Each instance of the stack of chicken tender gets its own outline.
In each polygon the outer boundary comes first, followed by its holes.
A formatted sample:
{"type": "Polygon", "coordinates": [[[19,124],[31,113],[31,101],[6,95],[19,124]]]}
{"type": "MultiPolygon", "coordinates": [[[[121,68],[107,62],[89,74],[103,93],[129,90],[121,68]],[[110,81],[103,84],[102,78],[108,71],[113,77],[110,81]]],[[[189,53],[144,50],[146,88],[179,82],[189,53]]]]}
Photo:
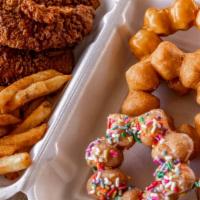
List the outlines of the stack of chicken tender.
{"type": "Polygon", "coordinates": [[[6,86],[19,79],[37,72],[49,69],[54,69],[64,74],[70,74],[74,65],[73,53],[72,50],[74,46],[84,39],[84,37],[92,31],[95,11],[99,6],[100,4],[98,0],[1,0],[0,7],[0,86],[6,86]]]}

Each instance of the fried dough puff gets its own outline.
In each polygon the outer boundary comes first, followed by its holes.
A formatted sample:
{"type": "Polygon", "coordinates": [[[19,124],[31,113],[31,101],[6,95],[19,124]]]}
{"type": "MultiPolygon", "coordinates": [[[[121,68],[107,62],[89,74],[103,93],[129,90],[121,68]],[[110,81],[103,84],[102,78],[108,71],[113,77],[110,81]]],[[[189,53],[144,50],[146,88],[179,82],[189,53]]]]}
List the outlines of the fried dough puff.
{"type": "Polygon", "coordinates": [[[101,168],[115,168],[120,166],[123,161],[123,152],[115,147],[110,145],[106,142],[105,138],[100,138],[90,143],[86,150],[86,154],[85,157],[87,162],[90,167],[101,168]]]}
{"type": "Polygon", "coordinates": [[[119,196],[122,196],[123,191],[127,189],[128,178],[127,177],[123,172],[118,169],[114,169],[116,170],[111,170],[99,171],[92,175],[88,181],[87,184],[87,188],[88,194],[99,200],[101,200],[106,198],[107,199],[113,200],[119,196]]]}
{"type": "Polygon", "coordinates": [[[145,11],[144,22],[144,28],[145,28],[150,31],[152,31],[157,34],[160,35],[168,35],[172,33],[173,32],[172,30],[171,23],[169,15],[169,11],[168,9],[164,9],[148,8],[146,12],[145,11]]]}
{"type": "Polygon", "coordinates": [[[108,143],[115,146],[119,147],[121,149],[128,149],[133,146],[135,142],[131,131],[131,126],[132,118],[126,115],[118,114],[111,114],[113,115],[109,115],[107,119],[107,125],[106,138],[108,143]]]}
{"type": "Polygon", "coordinates": [[[158,35],[166,36],[175,32],[179,30],[185,30],[189,28],[196,23],[197,27],[200,28],[200,10],[198,13],[198,6],[194,0],[176,0],[169,8],[163,9],[150,8],[146,10],[144,17],[144,23],[143,28],[136,33],[130,40],[129,44],[133,54],[139,59],[149,56],[156,48],[161,41],[158,35]]]}
{"type": "Polygon", "coordinates": [[[123,114],[129,115],[132,116],[137,116],[149,111],[153,109],[161,107],[160,106],[160,100],[155,96],[149,93],[148,93],[141,91],[130,91],[127,97],[124,101],[121,109],[123,114]]]}
{"type": "Polygon", "coordinates": [[[154,174],[156,179],[155,180],[151,185],[146,188],[143,197],[143,199],[151,199],[154,197],[155,199],[164,200],[168,199],[172,200],[173,199],[177,199],[179,195],[191,189],[192,189],[193,185],[195,181],[195,177],[194,173],[191,168],[188,167],[188,165],[180,163],[181,162],[171,160],[171,161],[166,162],[159,166],[154,174]]]}
{"type": "MultiPolygon", "coordinates": [[[[177,131],[187,134],[193,141],[194,145],[194,150],[191,156],[191,158],[195,158],[196,156],[200,155],[200,132],[198,133],[196,129],[190,125],[188,124],[183,124],[179,127],[178,127],[177,131]]],[[[196,115],[196,117],[195,118],[197,122],[200,115],[196,115]]]]}
{"type": "Polygon", "coordinates": [[[173,28],[177,31],[178,30],[185,30],[189,28],[193,25],[197,15],[198,9],[198,7],[194,0],[176,0],[175,2],[170,9],[170,14],[173,28]]]}
{"type": "Polygon", "coordinates": [[[146,59],[137,63],[131,67],[129,69],[126,73],[126,78],[129,88],[130,91],[138,90],[141,91],[145,91],[150,92],[156,89],[159,85],[159,78],[150,61],[150,57],[146,59]]]}
{"type": "Polygon", "coordinates": [[[167,41],[163,42],[162,42],[153,53],[151,56],[151,62],[153,66],[160,76],[165,80],[172,80],[177,77],[179,76],[179,74],[182,62],[184,57],[184,53],[179,49],[172,43],[167,41]]]}
{"type": "Polygon", "coordinates": [[[142,195],[142,191],[140,189],[136,188],[129,190],[125,192],[121,198],[121,200],[141,200],[142,195]]]}
{"type": "Polygon", "coordinates": [[[192,140],[188,135],[174,132],[166,135],[163,140],[160,141],[152,150],[152,156],[154,160],[160,160],[170,159],[168,158],[172,159],[172,158],[180,160],[182,162],[187,162],[192,153],[194,149],[194,145],[192,140]]]}
{"type": "Polygon", "coordinates": [[[130,48],[132,52],[136,57],[136,58],[141,59],[148,56],[149,55],[153,52],[161,41],[162,41],[154,32],[143,29],[141,29],[130,39],[129,44],[130,48]]]}

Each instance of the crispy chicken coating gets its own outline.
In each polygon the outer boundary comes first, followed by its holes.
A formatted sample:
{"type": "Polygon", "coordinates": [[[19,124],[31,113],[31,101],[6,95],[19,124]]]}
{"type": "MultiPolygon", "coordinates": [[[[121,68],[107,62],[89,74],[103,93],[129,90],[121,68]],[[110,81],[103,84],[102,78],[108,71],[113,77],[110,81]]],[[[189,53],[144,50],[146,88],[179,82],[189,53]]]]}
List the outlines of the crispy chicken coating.
{"type": "Polygon", "coordinates": [[[73,8],[69,7],[41,7],[43,8],[42,12],[37,11],[41,14],[34,13],[33,19],[29,18],[32,12],[28,12],[28,17],[22,11],[18,10],[14,10],[8,11],[4,9],[0,9],[0,45],[8,46],[13,48],[34,50],[39,51],[51,48],[63,48],[67,46],[73,46],[82,40],[88,34],[92,31],[94,14],[94,10],[91,6],[79,5],[73,8]],[[51,11],[50,14],[46,16],[45,13],[50,11],[48,9],[56,9],[54,16],[51,11]],[[34,20],[34,16],[38,20],[36,21],[34,20]],[[50,21],[50,24],[45,23],[50,21]]]}
{"type": "Polygon", "coordinates": [[[32,52],[23,51],[23,50],[12,49],[8,47],[0,47],[0,85],[7,85],[21,78],[32,74],[41,71],[49,69],[54,69],[65,74],[70,74],[72,71],[74,64],[74,60],[72,51],[68,49],[64,50],[47,50],[43,52],[38,53],[32,52]]]}

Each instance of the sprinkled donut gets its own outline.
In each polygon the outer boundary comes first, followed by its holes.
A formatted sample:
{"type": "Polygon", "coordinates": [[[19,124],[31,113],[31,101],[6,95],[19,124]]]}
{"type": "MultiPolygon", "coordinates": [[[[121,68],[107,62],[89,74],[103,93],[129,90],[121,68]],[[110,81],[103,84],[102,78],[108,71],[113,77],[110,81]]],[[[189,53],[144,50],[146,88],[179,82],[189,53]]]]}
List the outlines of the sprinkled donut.
{"type": "MultiPolygon", "coordinates": [[[[193,152],[194,148],[193,140],[187,134],[175,132],[172,128],[171,121],[165,112],[160,109],[155,109],[136,117],[132,117],[122,114],[113,114],[108,116],[107,123],[106,137],[100,138],[89,144],[85,157],[87,162],[90,167],[96,167],[96,172],[89,178],[87,185],[88,194],[99,200],[167,200],[178,199],[179,196],[195,187],[200,187],[200,182],[196,180],[195,174],[188,164],[188,161],[193,152]],[[120,157],[116,160],[120,160],[117,165],[110,165],[113,161],[113,156],[106,158],[110,160],[99,159],[103,155],[100,153],[96,153],[96,148],[100,148],[99,144],[103,144],[103,151],[109,151],[114,149],[115,152],[121,152],[134,146],[135,142],[141,143],[152,148],[152,156],[154,163],[158,165],[158,166],[154,174],[154,180],[150,185],[146,187],[144,191],[130,186],[128,176],[118,168],[122,161],[120,158],[122,154],[118,153],[115,155],[120,157]]],[[[97,150],[97,152],[102,152],[101,150],[97,150]]]]}

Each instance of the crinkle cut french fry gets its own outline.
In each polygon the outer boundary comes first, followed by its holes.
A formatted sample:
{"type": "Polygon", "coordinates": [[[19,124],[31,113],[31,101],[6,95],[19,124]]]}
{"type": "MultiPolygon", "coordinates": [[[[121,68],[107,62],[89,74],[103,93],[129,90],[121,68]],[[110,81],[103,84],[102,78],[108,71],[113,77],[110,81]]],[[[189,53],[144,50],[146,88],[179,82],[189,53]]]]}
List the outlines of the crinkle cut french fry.
{"type": "Polygon", "coordinates": [[[28,130],[36,127],[43,123],[49,118],[52,111],[52,105],[47,101],[45,101],[35,109],[26,119],[13,130],[11,134],[16,134],[24,132],[28,130]]]}
{"type": "Polygon", "coordinates": [[[44,135],[46,130],[47,130],[47,124],[42,124],[42,125],[27,131],[26,132],[15,135],[11,135],[5,136],[1,138],[0,139],[0,145],[12,145],[16,146],[17,150],[21,149],[25,147],[30,147],[37,143],[44,135]]]}
{"type": "Polygon", "coordinates": [[[16,146],[12,145],[0,145],[0,157],[8,156],[14,154],[16,152],[17,148],[16,146]]]}
{"type": "Polygon", "coordinates": [[[0,126],[5,126],[19,123],[20,122],[22,121],[18,118],[10,114],[0,114],[0,126]]]}
{"type": "Polygon", "coordinates": [[[22,90],[29,86],[30,85],[36,82],[48,80],[47,79],[57,76],[62,74],[54,70],[47,70],[45,71],[39,72],[35,74],[28,76],[17,81],[12,84],[4,89],[0,92],[0,110],[3,114],[4,112],[4,107],[7,103],[7,102],[11,100],[14,95],[20,90],[22,90]]]}
{"type": "Polygon", "coordinates": [[[33,100],[38,98],[52,93],[60,89],[65,83],[71,79],[71,75],[62,75],[51,78],[45,81],[42,81],[31,84],[30,86],[23,90],[18,91],[11,101],[10,100],[4,109],[5,112],[10,112],[27,103],[33,100]]]}
{"type": "Polygon", "coordinates": [[[31,165],[31,158],[29,154],[27,153],[18,153],[20,154],[15,154],[13,155],[0,158],[0,175],[4,175],[13,172],[17,172],[23,170],[27,168],[31,165]]]}

